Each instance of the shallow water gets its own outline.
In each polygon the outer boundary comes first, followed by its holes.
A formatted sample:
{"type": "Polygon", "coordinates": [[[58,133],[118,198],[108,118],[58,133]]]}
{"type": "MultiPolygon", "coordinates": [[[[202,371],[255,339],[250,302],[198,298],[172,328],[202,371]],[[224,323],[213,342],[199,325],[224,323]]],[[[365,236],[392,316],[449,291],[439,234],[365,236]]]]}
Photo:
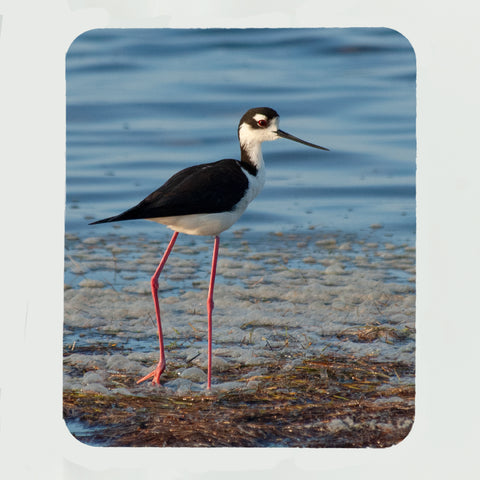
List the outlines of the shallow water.
{"type": "MultiPolygon", "coordinates": [[[[315,357],[324,353],[352,354],[359,358],[371,356],[380,361],[399,361],[413,366],[415,350],[415,250],[407,246],[383,245],[335,236],[327,237],[320,231],[311,230],[309,235],[271,236],[263,251],[255,241],[252,245],[241,234],[221,247],[215,291],[214,334],[214,371],[223,366],[247,365],[253,368],[286,355],[293,359],[315,357]],[[364,333],[368,331],[380,333],[365,341],[364,333]],[[301,244],[303,256],[297,255],[301,244]]],[[[143,376],[157,362],[158,346],[153,307],[148,278],[158,247],[138,238],[123,239],[123,249],[119,253],[115,247],[121,240],[114,233],[104,238],[92,237],[82,240],[74,235],[67,238],[69,257],[66,262],[67,276],[71,281],[65,292],[65,387],[115,393],[116,387],[104,385],[112,371],[121,371],[137,377],[143,376]],[[91,368],[97,373],[91,378],[91,368]]],[[[182,237],[195,239],[193,244],[178,243],[159,281],[159,294],[168,365],[172,361],[179,376],[190,365],[206,368],[206,295],[208,287],[210,245],[193,237],[182,237]]],[[[188,389],[203,391],[204,377],[200,376],[188,384],[188,389]]],[[[146,391],[132,384],[128,389],[122,388],[121,393],[142,394],[146,391]]],[[[165,384],[174,392],[187,386],[170,381],[165,384]]],[[[408,376],[397,381],[411,383],[412,379],[408,376]]],[[[220,385],[214,380],[216,388],[232,388],[220,385]]]]}

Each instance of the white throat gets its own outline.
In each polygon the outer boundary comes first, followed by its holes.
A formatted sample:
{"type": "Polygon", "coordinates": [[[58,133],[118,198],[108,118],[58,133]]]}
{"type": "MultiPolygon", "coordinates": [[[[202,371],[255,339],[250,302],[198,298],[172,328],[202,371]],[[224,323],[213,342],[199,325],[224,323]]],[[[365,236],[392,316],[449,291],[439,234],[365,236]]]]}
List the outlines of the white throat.
{"type": "Polygon", "coordinates": [[[260,142],[256,139],[248,138],[248,136],[242,140],[242,136],[240,136],[240,145],[242,153],[242,160],[248,157],[248,161],[259,170],[264,169],[264,163],[261,145],[262,142],[260,142]]]}

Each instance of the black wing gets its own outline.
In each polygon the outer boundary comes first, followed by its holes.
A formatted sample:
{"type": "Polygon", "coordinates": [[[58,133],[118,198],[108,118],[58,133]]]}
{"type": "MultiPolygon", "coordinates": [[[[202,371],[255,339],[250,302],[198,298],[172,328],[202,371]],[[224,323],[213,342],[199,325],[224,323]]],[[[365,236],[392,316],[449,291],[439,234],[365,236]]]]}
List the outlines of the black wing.
{"type": "Polygon", "coordinates": [[[195,214],[217,213],[232,210],[243,196],[248,186],[248,180],[243,172],[239,161],[230,159],[225,159],[216,162],[189,167],[176,173],[161,187],[149,195],[137,205],[118,215],[90,223],[92,224],[137,219],[157,218],[171,216],[195,214]]]}

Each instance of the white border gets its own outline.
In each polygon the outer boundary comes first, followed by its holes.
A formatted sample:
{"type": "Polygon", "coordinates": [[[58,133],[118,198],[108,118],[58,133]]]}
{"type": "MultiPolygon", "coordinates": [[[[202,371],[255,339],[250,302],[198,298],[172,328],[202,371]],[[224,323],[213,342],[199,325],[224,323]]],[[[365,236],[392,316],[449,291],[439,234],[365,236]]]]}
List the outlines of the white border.
{"type": "Polygon", "coordinates": [[[0,5],[2,20],[0,35],[0,134],[2,230],[1,238],[2,292],[0,387],[0,470],[7,479],[109,479],[192,478],[199,479],[287,478],[295,473],[303,479],[318,478],[319,471],[341,479],[474,478],[479,414],[477,356],[479,325],[476,301],[480,253],[478,228],[480,197],[477,153],[480,70],[475,1],[433,2],[426,0],[338,0],[334,2],[279,0],[204,1],[118,0],[10,0],[0,5]],[[388,449],[333,450],[329,449],[136,449],[87,447],[73,439],[61,420],[61,346],[63,314],[63,224],[65,189],[64,55],[76,35],[93,28],[106,27],[327,27],[372,26],[395,28],[408,38],[416,51],[418,68],[418,204],[417,317],[418,339],[416,418],[413,431],[403,443],[388,449]]]}

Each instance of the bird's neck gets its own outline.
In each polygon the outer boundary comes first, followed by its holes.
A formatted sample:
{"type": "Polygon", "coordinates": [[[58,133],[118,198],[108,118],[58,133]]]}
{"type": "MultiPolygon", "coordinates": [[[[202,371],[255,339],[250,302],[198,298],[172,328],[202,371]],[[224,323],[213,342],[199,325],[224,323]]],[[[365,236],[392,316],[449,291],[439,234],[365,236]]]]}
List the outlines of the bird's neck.
{"type": "Polygon", "coordinates": [[[241,160],[240,160],[242,167],[252,175],[257,176],[259,172],[264,170],[264,164],[261,146],[261,142],[251,142],[245,141],[240,143],[241,151],[241,160]]]}

